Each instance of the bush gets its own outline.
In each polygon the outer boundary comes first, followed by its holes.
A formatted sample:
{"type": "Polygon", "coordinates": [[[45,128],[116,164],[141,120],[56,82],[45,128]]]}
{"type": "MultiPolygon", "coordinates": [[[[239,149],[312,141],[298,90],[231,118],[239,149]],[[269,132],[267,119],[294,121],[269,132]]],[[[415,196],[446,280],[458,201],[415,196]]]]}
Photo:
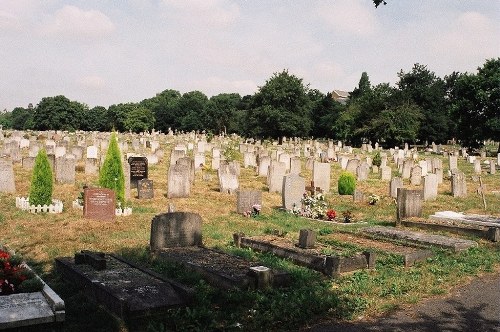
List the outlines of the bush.
{"type": "Polygon", "coordinates": [[[355,190],[356,184],[356,180],[353,174],[349,172],[342,172],[340,175],[338,182],[338,191],[340,195],[353,195],[355,190]]]}
{"type": "Polygon", "coordinates": [[[116,133],[112,133],[105,160],[99,174],[99,185],[104,188],[112,189],[115,193],[117,203],[120,203],[122,207],[124,207],[125,201],[125,181],[121,159],[121,155],[116,137],[116,133]]]}
{"type": "Polygon", "coordinates": [[[382,161],[381,157],[380,152],[376,152],[376,154],[374,156],[372,163],[372,165],[379,167],[381,166],[382,161]]]}
{"type": "Polygon", "coordinates": [[[40,149],[35,160],[35,165],[34,165],[29,196],[29,201],[30,205],[49,205],[52,203],[53,185],[53,175],[45,149],[40,149]]]}

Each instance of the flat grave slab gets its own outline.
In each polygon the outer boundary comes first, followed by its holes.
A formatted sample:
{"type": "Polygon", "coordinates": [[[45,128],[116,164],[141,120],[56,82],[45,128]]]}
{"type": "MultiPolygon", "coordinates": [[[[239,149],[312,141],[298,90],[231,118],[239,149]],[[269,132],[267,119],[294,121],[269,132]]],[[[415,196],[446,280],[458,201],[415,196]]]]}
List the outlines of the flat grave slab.
{"type": "Polygon", "coordinates": [[[169,309],[186,305],[192,296],[192,290],[186,286],[165,278],[154,272],[143,268],[120,257],[110,254],[83,251],[72,257],[66,257],[56,258],[56,267],[65,280],[72,282],[81,288],[87,296],[104,305],[107,309],[126,321],[152,316],[160,315],[169,309]]]}
{"type": "Polygon", "coordinates": [[[485,227],[493,227],[500,228],[500,218],[491,216],[472,214],[467,214],[459,213],[451,211],[439,211],[429,217],[429,219],[440,222],[447,222],[451,223],[467,225],[485,227]]]}
{"type": "MultiPolygon", "coordinates": [[[[242,289],[260,287],[259,280],[251,269],[261,265],[257,262],[252,262],[239,257],[211,249],[198,246],[190,246],[186,247],[182,247],[162,248],[154,252],[160,259],[179,264],[189,269],[198,273],[214,286],[225,289],[238,288],[242,289]]],[[[270,270],[270,284],[267,286],[285,286],[289,283],[290,277],[288,273],[275,270],[270,270]]]]}
{"type": "Polygon", "coordinates": [[[456,252],[478,246],[477,242],[469,240],[462,239],[444,236],[411,231],[397,229],[389,227],[377,226],[364,228],[363,233],[384,238],[402,240],[418,244],[436,246],[452,250],[456,252]]]}
{"type": "Polygon", "coordinates": [[[46,283],[40,292],[22,293],[0,296],[0,330],[11,329],[34,328],[40,326],[54,326],[63,322],[65,318],[65,307],[64,302],[46,283]]]}

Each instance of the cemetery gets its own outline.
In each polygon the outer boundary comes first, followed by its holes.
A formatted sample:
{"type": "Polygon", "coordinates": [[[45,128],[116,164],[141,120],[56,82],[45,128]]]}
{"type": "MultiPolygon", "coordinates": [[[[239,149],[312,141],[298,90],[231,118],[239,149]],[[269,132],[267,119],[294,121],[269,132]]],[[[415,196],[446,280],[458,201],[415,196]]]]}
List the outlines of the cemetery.
{"type": "MultiPolygon", "coordinates": [[[[366,143],[359,147],[344,146],[341,142],[283,137],[278,141],[249,140],[235,135],[210,136],[199,132],[178,133],[170,132],[123,133],[47,131],[43,132],[2,130],[0,144],[1,245],[20,252],[42,278],[53,301],[30,292],[15,294],[22,300],[13,300],[12,295],[0,295],[0,310],[14,310],[20,306],[51,313],[52,317],[27,321],[43,330],[47,322],[57,322],[62,330],[80,331],[98,329],[91,316],[107,317],[99,328],[110,331],[159,329],[174,330],[232,329],[238,323],[246,330],[294,330],[306,327],[318,320],[352,318],[358,315],[378,315],[403,303],[413,303],[424,297],[446,293],[451,287],[463,283],[469,276],[494,271],[500,263],[500,175],[495,154],[465,156],[458,145],[451,144],[434,149],[410,146],[385,148],[366,143]],[[46,156],[44,187],[52,187],[49,199],[62,203],[58,213],[21,208],[20,198],[39,195],[32,189],[37,166],[34,160],[41,150],[46,156]]],[[[4,323],[0,316],[0,329],[25,326],[21,319],[4,323]]]]}

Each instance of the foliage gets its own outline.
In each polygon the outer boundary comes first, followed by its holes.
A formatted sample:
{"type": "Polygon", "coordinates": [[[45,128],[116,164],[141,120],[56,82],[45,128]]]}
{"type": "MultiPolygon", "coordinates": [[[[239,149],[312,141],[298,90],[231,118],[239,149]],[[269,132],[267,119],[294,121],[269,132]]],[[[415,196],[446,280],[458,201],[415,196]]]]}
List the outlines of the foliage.
{"type": "Polygon", "coordinates": [[[373,165],[379,167],[381,166],[382,161],[381,156],[379,151],[377,151],[374,156],[372,162],[373,165]]]}
{"type": "Polygon", "coordinates": [[[33,272],[21,263],[21,258],[8,252],[0,247],[0,296],[4,295],[8,295],[21,292],[32,292],[39,291],[43,288],[43,284],[36,276],[33,272]]]}
{"type": "Polygon", "coordinates": [[[123,207],[125,206],[125,181],[121,159],[121,154],[118,145],[116,134],[113,132],[110,139],[109,145],[104,162],[99,173],[99,185],[104,188],[112,189],[115,193],[117,202],[123,207]]]}
{"type": "Polygon", "coordinates": [[[15,108],[14,108],[11,114],[11,125],[13,129],[20,130],[33,129],[33,109],[31,108],[26,109],[21,107],[17,107],[15,108]]]}
{"type": "Polygon", "coordinates": [[[239,142],[236,140],[232,140],[228,141],[221,153],[225,160],[229,162],[239,160],[241,160],[242,156],[242,155],[239,150],[239,142]]]}
{"type": "Polygon", "coordinates": [[[341,195],[353,195],[356,187],[356,179],[355,177],[352,173],[345,171],[340,174],[338,181],[338,193],[341,195]]]}
{"type": "Polygon", "coordinates": [[[136,108],[129,111],[126,116],[124,123],[124,128],[125,130],[137,133],[149,131],[153,129],[155,121],[154,115],[152,111],[143,107],[137,106],[136,108]]]}
{"type": "Polygon", "coordinates": [[[312,123],[310,115],[311,107],[311,102],[308,96],[308,86],[304,85],[302,80],[284,70],[280,73],[275,73],[258,91],[253,98],[252,104],[252,108],[248,113],[248,122],[252,125],[249,134],[255,137],[273,137],[275,138],[284,136],[291,137],[297,136],[300,137],[308,136],[312,127],[312,123]]]}
{"type": "Polygon", "coordinates": [[[86,111],[85,110],[85,115],[82,129],[88,131],[98,131],[105,132],[111,130],[111,125],[108,118],[107,108],[100,106],[96,106],[86,111]]]}
{"type": "Polygon", "coordinates": [[[53,175],[45,149],[40,149],[35,160],[31,182],[29,197],[29,201],[31,205],[49,205],[52,203],[53,185],[53,175]]]}
{"type": "Polygon", "coordinates": [[[33,117],[34,129],[41,130],[66,130],[73,131],[81,128],[84,121],[84,114],[87,107],[84,105],[76,101],[71,101],[64,96],[60,95],[53,97],[46,97],[42,99],[35,109],[33,117]]]}
{"type": "Polygon", "coordinates": [[[292,207],[292,213],[301,216],[308,218],[317,219],[323,219],[327,214],[327,203],[323,194],[321,193],[317,193],[309,195],[308,193],[304,193],[301,202],[301,207],[292,207]]]}

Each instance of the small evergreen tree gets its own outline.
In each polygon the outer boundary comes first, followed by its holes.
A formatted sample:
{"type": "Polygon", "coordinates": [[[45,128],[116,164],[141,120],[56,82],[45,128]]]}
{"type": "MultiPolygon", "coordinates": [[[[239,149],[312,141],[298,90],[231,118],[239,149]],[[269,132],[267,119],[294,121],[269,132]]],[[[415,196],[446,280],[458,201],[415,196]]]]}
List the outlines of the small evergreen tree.
{"type": "Polygon", "coordinates": [[[52,203],[53,185],[53,175],[45,149],[41,149],[38,153],[36,158],[32,176],[29,198],[30,205],[49,205],[52,203]]]}
{"type": "Polygon", "coordinates": [[[355,190],[356,184],[356,180],[353,174],[349,172],[343,171],[340,175],[338,182],[338,191],[340,195],[353,195],[355,190]]]}
{"type": "Polygon", "coordinates": [[[379,151],[378,150],[374,156],[372,163],[375,166],[380,167],[382,162],[381,156],[379,151]]]}
{"type": "Polygon", "coordinates": [[[104,188],[112,189],[115,193],[117,202],[120,202],[122,207],[124,207],[125,199],[125,180],[121,160],[121,154],[118,145],[116,134],[113,132],[111,136],[110,141],[105,160],[99,174],[99,185],[104,188]]]}

